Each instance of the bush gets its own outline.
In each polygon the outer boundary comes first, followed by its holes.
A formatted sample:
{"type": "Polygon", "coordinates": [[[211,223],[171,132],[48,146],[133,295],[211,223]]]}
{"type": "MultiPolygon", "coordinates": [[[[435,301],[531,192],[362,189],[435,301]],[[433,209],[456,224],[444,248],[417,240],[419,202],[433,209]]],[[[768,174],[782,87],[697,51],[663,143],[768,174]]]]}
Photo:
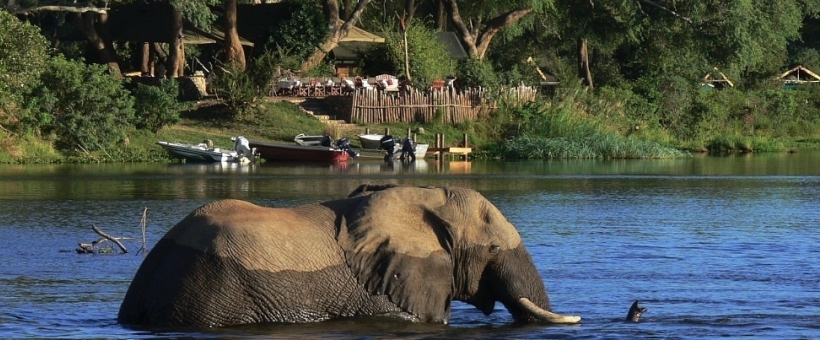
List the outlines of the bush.
{"type": "Polygon", "coordinates": [[[39,34],[39,28],[19,20],[12,14],[6,11],[0,11],[0,40],[0,125],[5,122],[17,120],[5,115],[13,115],[22,105],[24,96],[39,84],[40,76],[44,69],[48,58],[47,51],[48,43],[44,37],[39,34]]]}
{"type": "Polygon", "coordinates": [[[255,78],[252,71],[242,69],[240,65],[234,64],[229,65],[221,64],[214,68],[214,77],[211,84],[217,97],[225,103],[230,109],[234,116],[240,116],[244,115],[254,102],[264,96],[271,78],[272,74],[267,74],[266,87],[261,87],[258,83],[260,78],[255,78]]]}
{"type": "Polygon", "coordinates": [[[459,86],[466,87],[479,87],[497,88],[500,83],[499,79],[489,62],[483,62],[473,58],[469,58],[460,62],[458,66],[458,78],[459,86]]]}
{"type": "Polygon", "coordinates": [[[32,130],[44,132],[53,132],[56,136],[59,147],[92,151],[104,149],[123,138],[126,130],[130,128],[134,115],[134,99],[119,80],[110,75],[104,65],[86,65],[79,61],[69,61],[59,57],[51,59],[48,66],[42,76],[42,85],[35,89],[29,101],[31,116],[26,122],[32,130]]]}
{"type": "Polygon", "coordinates": [[[139,84],[134,88],[132,92],[136,100],[134,108],[136,114],[134,124],[138,129],[145,129],[155,133],[164,127],[178,123],[180,121],[179,112],[187,106],[178,101],[179,86],[177,82],[173,80],[162,79],[159,86],[139,84]]]}

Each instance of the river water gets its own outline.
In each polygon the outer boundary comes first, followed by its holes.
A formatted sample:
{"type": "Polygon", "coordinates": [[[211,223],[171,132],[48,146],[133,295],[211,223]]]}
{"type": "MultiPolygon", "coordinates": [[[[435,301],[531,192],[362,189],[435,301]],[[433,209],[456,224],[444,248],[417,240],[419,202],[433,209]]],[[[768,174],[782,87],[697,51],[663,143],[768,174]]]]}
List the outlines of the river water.
{"type": "Polygon", "coordinates": [[[697,155],[692,159],[670,160],[511,162],[452,162],[418,161],[414,164],[389,166],[379,161],[328,165],[265,164],[259,165],[132,164],[0,166],[0,337],[5,338],[388,338],[583,338],[588,339],[753,337],[757,338],[820,338],[820,232],[820,152],[802,152],[794,154],[739,155],[720,157],[697,155]],[[304,325],[260,325],[208,330],[148,329],[124,327],[115,322],[119,304],[144,255],[137,253],[141,244],[126,240],[129,254],[76,254],[77,243],[96,239],[92,224],[112,235],[141,238],[140,220],[147,207],[147,237],[149,249],[172,226],[199,205],[219,198],[239,198],[265,205],[286,206],[344,197],[361,183],[387,183],[466,186],[480,191],[516,225],[542,276],[556,312],[581,315],[584,323],[574,326],[516,325],[500,303],[489,317],[468,305],[455,302],[450,325],[419,325],[387,320],[347,320],[304,325]],[[649,309],[638,324],[623,321],[634,299],[649,309]]]}

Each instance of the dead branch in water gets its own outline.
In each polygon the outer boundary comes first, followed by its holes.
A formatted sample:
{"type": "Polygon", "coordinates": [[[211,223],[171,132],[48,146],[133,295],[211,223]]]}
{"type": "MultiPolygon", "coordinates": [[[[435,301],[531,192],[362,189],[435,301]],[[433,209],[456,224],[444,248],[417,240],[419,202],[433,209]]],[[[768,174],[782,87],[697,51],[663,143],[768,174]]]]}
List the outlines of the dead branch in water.
{"type": "Polygon", "coordinates": [[[97,226],[92,224],[92,230],[103,237],[104,238],[114,243],[120,248],[123,253],[128,253],[128,251],[126,247],[116,238],[109,235],[101,231],[97,226]]]}
{"type": "Polygon", "coordinates": [[[109,242],[116,244],[123,254],[128,253],[127,249],[121,241],[125,240],[141,242],[141,247],[137,253],[138,254],[143,251],[148,252],[146,245],[147,213],[148,208],[145,206],[142,217],[141,222],[142,239],[130,237],[114,237],[104,232],[94,224],[92,224],[92,230],[102,237],[89,243],[79,242],[76,252],[80,254],[114,252],[107,242],[109,242]]]}
{"type": "Polygon", "coordinates": [[[142,245],[140,249],[138,250],[137,254],[139,254],[144,251],[145,251],[147,254],[148,250],[146,247],[146,239],[147,217],[147,212],[148,208],[146,207],[145,206],[143,213],[141,221],[142,239],[142,245]]]}

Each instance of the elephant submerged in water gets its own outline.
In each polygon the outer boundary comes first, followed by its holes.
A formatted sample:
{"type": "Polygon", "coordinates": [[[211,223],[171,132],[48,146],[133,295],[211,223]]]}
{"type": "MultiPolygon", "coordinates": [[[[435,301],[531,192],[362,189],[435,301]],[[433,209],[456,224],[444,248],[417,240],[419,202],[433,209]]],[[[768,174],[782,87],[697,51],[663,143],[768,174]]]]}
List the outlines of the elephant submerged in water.
{"type": "Polygon", "coordinates": [[[348,198],[288,208],[268,208],[237,200],[223,200],[207,204],[195,210],[170,230],[146,257],[137,272],[122,302],[118,316],[119,323],[142,325],[216,327],[243,324],[277,322],[292,323],[321,321],[335,318],[376,315],[393,316],[419,322],[448,324],[452,299],[463,301],[490,315],[497,300],[503,304],[516,322],[579,323],[581,317],[553,314],[543,282],[516,229],[493,204],[476,191],[462,188],[428,188],[385,185],[361,185],[348,198]]]}

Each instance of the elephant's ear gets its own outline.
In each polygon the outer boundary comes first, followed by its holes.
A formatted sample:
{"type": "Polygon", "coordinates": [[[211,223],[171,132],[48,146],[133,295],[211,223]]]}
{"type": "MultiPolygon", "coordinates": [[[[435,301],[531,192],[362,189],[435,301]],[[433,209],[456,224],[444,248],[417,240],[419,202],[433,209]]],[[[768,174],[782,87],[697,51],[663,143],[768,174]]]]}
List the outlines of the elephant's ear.
{"type": "Polygon", "coordinates": [[[401,308],[427,322],[446,323],[449,318],[453,289],[453,263],[451,255],[453,240],[450,225],[436,211],[446,200],[446,195],[441,189],[426,189],[407,187],[397,187],[376,192],[363,198],[359,207],[348,213],[339,230],[338,240],[345,253],[347,262],[361,284],[373,294],[384,294],[401,308]]]}

